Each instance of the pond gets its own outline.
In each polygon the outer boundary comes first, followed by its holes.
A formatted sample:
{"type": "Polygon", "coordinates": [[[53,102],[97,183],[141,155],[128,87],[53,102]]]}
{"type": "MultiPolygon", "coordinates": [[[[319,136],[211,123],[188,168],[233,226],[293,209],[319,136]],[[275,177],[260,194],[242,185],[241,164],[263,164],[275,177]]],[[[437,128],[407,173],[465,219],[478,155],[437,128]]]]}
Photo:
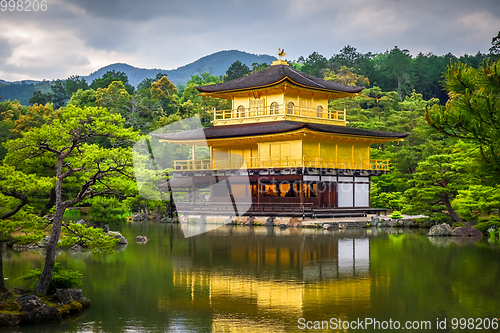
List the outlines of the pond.
{"type": "MultiPolygon", "coordinates": [[[[90,254],[61,251],[56,260],[83,273],[83,291],[92,303],[89,311],[73,322],[7,329],[13,332],[276,332],[291,332],[309,328],[324,328],[313,331],[335,331],[335,325],[358,325],[359,331],[376,332],[399,324],[402,329],[409,321],[411,331],[418,331],[428,325],[427,332],[447,332],[460,327],[460,318],[482,318],[473,325],[492,325],[500,316],[500,245],[483,240],[476,242],[447,238],[431,239],[424,234],[428,231],[390,228],[346,229],[327,231],[316,229],[286,229],[259,227],[227,226],[190,238],[184,238],[180,225],[165,225],[152,223],[128,224],[117,226],[130,244],[105,257],[97,257],[90,254]],[[146,244],[137,244],[134,240],[137,235],[145,235],[151,240],[146,244]]],[[[7,288],[12,286],[12,279],[42,265],[43,257],[38,251],[19,252],[4,251],[4,266],[7,288]]]]}

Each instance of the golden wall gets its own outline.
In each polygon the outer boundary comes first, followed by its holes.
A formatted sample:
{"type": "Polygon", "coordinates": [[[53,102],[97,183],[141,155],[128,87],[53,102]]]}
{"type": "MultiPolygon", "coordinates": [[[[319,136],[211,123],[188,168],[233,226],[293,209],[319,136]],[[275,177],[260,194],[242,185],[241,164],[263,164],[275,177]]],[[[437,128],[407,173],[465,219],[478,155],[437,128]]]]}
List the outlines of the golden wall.
{"type": "Polygon", "coordinates": [[[303,151],[303,155],[310,157],[319,157],[319,145],[320,147],[319,141],[315,140],[304,140],[302,141],[303,151]]]}
{"type": "Polygon", "coordinates": [[[258,108],[268,108],[274,102],[282,107],[292,101],[296,107],[316,109],[318,106],[322,106],[324,110],[323,117],[327,118],[328,99],[320,97],[314,98],[314,94],[307,92],[301,92],[300,94],[295,91],[288,91],[284,93],[278,92],[265,94],[256,98],[253,96],[235,96],[232,100],[232,109],[236,109],[240,106],[243,106],[246,110],[258,108]]]}
{"type": "Polygon", "coordinates": [[[295,140],[291,141],[271,142],[264,142],[258,143],[259,161],[268,161],[274,165],[272,166],[281,166],[279,165],[285,163],[288,165],[295,163],[302,160],[302,156],[304,153],[302,147],[302,140],[295,140]]]}
{"type": "Polygon", "coordinates": [[[370,143],[355,143],[343,141],[334,142],[325,140],[323,141],[312,139],[306,139],[302,140],[283,141],[267,142],[260,142],[255,145],[243,146],[236,148],[229,147],[225,148],[213,148],[213,158],[216,160],[233,160],[235,163],[242,156],[245,160],[247,167],[251,167],[259,161],[279,161],[283,162],[288,161],[302,160],[303,155],[309,158],[330,159],[363,160],[369,160],[370,156],[369,151],[370,147],[370,143]]]}

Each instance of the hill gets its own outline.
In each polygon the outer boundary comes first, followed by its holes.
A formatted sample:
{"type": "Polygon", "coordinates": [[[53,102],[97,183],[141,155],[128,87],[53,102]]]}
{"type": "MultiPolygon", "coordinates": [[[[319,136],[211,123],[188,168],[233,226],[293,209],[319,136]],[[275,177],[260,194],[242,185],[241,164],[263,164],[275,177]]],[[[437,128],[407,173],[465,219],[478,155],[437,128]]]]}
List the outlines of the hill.
{"type": "Polygon", "coordinates": [[[102,68],[86,77],[87,82],[91,82],[105,73],[112,70],[125,72],[129,79],[130,84],[137,86],[140,82],[146,78],[154,78],[159,73],[165,73],[168,77],[175,85],[186,84],[192,75],[205,72],[209,72],[213,75],[219,76],[224,75],[230,65],[238,60],[251,68],[253,63],[266,63],[270,64],[276,57],[265,55],[257,55],[235,50],[221,51],[201,58],[192,63],[185,65],[173,70],[157,69],[147,69],[134,67],[130,65],[122,63],[111,64],[102,68]]]}
{"type": "MultiPolygon", "coordinates": [[[[95,79],[112,70],[125,72],[129,79],[129,83],[136,86],[146,78],[153,78],[159,73],[165,73],[168,77],[175,85],[186,84],[192,75],[202,73],[206,71],[214,75],[219,76],[224,75],[230,65],[238,60],[251,68],[253,63],[266,63],[270,64],[276,57],[265,55],[258,55],[236,50],[230,50],[226,51],[221,51],[201,58],[191,63],[172,70],[139,68],[123,63],[117,63],[106,66],[84,77],[89,84],[95,79]]],[[[46,93],[50,88],[50,81],[38,81],[28,80],[12,82],[8,82],[0,79],[0,96],[3,96],[2,100],[12,100],[17,99],[24,105],[28,105],[34,91],[40,90],[46,93]]]]}

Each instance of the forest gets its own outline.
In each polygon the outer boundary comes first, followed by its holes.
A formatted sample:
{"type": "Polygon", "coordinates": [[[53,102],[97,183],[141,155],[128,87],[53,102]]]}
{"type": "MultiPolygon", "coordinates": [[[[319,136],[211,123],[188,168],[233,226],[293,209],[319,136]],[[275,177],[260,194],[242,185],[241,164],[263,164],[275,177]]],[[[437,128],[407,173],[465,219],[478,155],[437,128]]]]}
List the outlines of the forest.
{"type": "MultiPolygon", "coordinates": [[[[204,126],[211,126],[212,109],[230,109],[228,101],[199,96],[195,87],[230,80],[267,68],[267,63],[255,63],[250,67],[236,60],[221,77],[207,72],[193,75],[186,85],[175,86],[164,73],[145,79],[134,88],[124,72],[110,71],[89,83],[79,76],[53,82],[47,91],[33,91],[29,105],[22,105],[16,100],[0,101],[0,221],[0,242],[26,244],[42,238],[47,228],[52,228],[52,235],[47,252],[45,267],[35,291],[47,294],[58,240],[61,234],[64,244],[79,244],[104,252],[109,251],[116,242],[103,236],[100,227],[112,218],[122,220],[131,211],[165,210],[165,202],[146,200],[140,197],[134,178],[131,146],[141,137],[156,129],[188,117],[199,116],[204,126]],[[82,205],[90,207],[90,217],[98,228],[85,228],[80,225],[62,221],[69,208],[82,205]]],[[[500,62],[500,35],[493,38],[489,53],[463,57],[425,55],[421,53],[413,58],[408,51],[396,48],[381,54],[361,53],[349,45],[329,59],[317,53],[288,62],[297,70],[339,83],[366,87],[357,97],[330,101],[329,109],[347,110],[348,126],[377,130],[410,133],[404,142],[373,145],[370,157],[374,159],[390,159],[390,173],[372,178],[371,206],[411,214],[425,214],[435,223],[447,222],[453,224],[485,222],[489,225],[500,226],[500,62]]],[[[0,290],[4,279],[0,275],[0,290]]]]}

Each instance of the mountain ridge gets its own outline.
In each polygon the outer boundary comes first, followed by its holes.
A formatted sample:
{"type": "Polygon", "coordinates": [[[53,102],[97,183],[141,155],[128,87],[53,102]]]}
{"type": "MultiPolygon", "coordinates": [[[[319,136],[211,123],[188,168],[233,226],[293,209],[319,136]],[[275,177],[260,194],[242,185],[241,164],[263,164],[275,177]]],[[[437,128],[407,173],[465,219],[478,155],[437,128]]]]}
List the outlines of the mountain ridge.
{"type": "MultiPolygon", "coordinates": [[[[137,67],[124,63],[115,63],[102,67],[86,76],[80,76],[86,80],[89,85],[95,79],[112,70],[126,72],[130,84],[136,87],[140,82],[146,78],[154,78],[158,73],[162,73],[166,74],[170,81],[176,85],[185,84],[190,80],[191,75],[200,74],[206,71],[216,76],[220,76],[224,75],[230,65],[238,60],[252,69],[252,63],[270,63],[276,59],[276,57],[264,54],[254,54],[237,50],[222,50],[200,58],[195,61],[179,67],[175,69],[166,70],[157,68],[151,69],[137,67]]],[[[28,105],[34,91],[40,90],[43,92],[48,92],[48,85],[55,80],[50,81],[44,80],[37,81],[28,79],[19,81],[8,81],[0,79],[0,96],[4,96],[1,101],[18,99],[24,105],[28,105]]]]}
{"type": "Polygon", "coordinates": [[[277,58],[269,55],[259,55],[237,50],[224,50],[200,58],[193,62],[170,70],[154,68],[155,69],[140,68],[124,63],[116,63],[105,66],[90,74],[84,77],[89,84],[95,79],[102,76],[106,71],[111,70],[121,71],[126,73],[129,79],[129,83],[136,87],[144,78],[154,78],[159,73],[165,73],[173,84],[178,85],[187,83],[191,77],[191,75],[198,74],[205,72],[209,72],[213,75],[218,76],[224,75],[230,65],[238,60],[251,68],[253,63],[260,63],[267,62],[269,64],[277,58]]]}

